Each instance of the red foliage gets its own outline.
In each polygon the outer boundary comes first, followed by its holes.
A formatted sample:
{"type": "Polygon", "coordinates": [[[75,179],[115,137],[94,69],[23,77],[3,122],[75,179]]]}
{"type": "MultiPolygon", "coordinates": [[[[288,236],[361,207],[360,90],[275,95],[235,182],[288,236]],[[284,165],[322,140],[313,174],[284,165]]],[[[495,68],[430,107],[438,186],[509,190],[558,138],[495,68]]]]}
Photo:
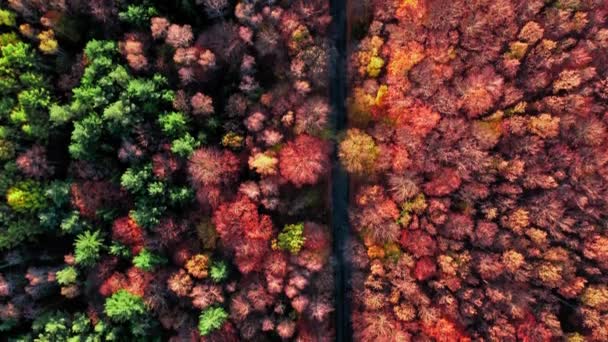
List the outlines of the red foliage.
{"type": "Polygon", "coordinates": [[[437,271],[437,267],[435,262],[432,258],[428,257],[424,257],[416,262],[415,268],[413,273],[415,278],[419,281],[424,281],[434,276],[437,271]]]}
{"type": "Polygon", "coordinates": [[[152,155],[152,161],[153,171],[154,175],[160,179],[168,179],[179,167],[179,161],[172,153],[168,152],[163,152],[152,155]]]}
{"type": "Polygon", "coordinates": [[[187,225],[181,222],[177,222],[171,217],[161,219],[160,223],[153,230],[159,234],[160,240],[161,245],[166,246],[179,242],[179,241],[182,236],[187,230],[187,225]]]}
{"type": "Polygon", "coordinates": [[[322,176],[329,170],[329,149],[326,142],[317,138],[304,134],[296,136],[295,140],[288,143],[282,148],[279,154],[280,165],[280,172],[282,176],[291,182],[297,187],[301,187],[304,185],[311,185],[317,183],[322,176]]]}
{"type": "Polygon", "coordinates": [[[127,216],[115,220],[113,224],[112,231],[112,239],[126,245],[130,247],[133,254],[138,254],[144,246],[144,234],[141,227],[140,228],[134,220],[127,216]]]}
{"type": "Polygon", "coordinates": [[[424,185],[424,190],[427,195],[432,196],[443,196],[447,195],[451,193],[460,187],[461,183],[461,179],[456,170],[449,168],[444,168],[434,174],[431,180],[424,185]]]}
{"type": "Polygon", "coordinates": [[[430,235],[423,231],[419,229],[417,230],[403,230],[400,241],[401,245],[408,251],[417,257],[431,256],[435,254],[437,248],[437,244],[434,238],[430,235]]]}
{"type": "Polygon", "coordinates": [[[431,337],[438,342],[468,342],[472,340],[465,335],[461,328],[455,323],[445,318],[442,318],[436,321],[427,323],[423,325],[423,332],[427,335],[431,337]]]}
{"type": "Polygon", "coordinates": [[[351,220],[353,223],[353,227],[357,232],[362,232],[375,243],[382,244],[399,240],[400,226],[395,222],[399,218],[400,212],[396,204],[386,196],[383,189],[379,186],[370,186],[362,188],[357,196],[357,208],[351,212],[351,220]]]}
{"type": "Polygon", "coordinates": [[[234,327],[232,323],[226,321],[219,330],[215,330],[210,334],[206,336],[201,336],[199,340],[201,342],[236,342],[240,341],[239,336],[237,331],[234,327]]]}
{"type": "Polygon", "coordinates": [[[115,272],[100,285],[99,289],[99,293],[103,296],[107,297],[126,287],[128,283],[128,281],[125,275],[119,272],[115,272]]]}
{"type": "Polygon", "coordinates": [[[497,100],[503,94],[503,78],[497,75],[492,66],[486,66],[482,68],[474,68],[470,70],[464,82],[464,88],[462,92],[463,108],[471,118],[478,117],[493,107],[497,100]]]}
{"type": "Polygon", "coordinates": [[[457,214],[453,213],[449,215],[449,218],[442,230],[443,235],[452,239],[459,240],[463,240],[473,235],[474,224],[473,220],[470,216],[462,214],[457,214]]]}
{"type": "Polygon", "coordinates": [[[330,247],[331,239],[328,228],[324,226],[311,222],[304,222],[304,236],[306,237],[304,247],[306,249],[314,250],[319,251],[327,251],[330,247]]]}
{"type": "Polygon", "coordinates": [[[148,67],[148,61],[144,53],[144,45],[141,39],[137,34],[127,34],[124,41],[120,42],[119,45],[120,50],[127,60],[128,63],[131,68],[137,71],[143,70],[148,67]]]}
{"type": "Polygon", "coordinates": [[[166,42],[175,48],[184,47],[189,46],[192,42],[194,37],[192,31],[191,25],[185,25],[181,26],[179,25],[173,24],[168,27],[166,37],[166,42]]]}
{"type": "Polygon", "coordinates": [[[97,211],[102,209],[119,205],[122,199],[123,195],[120,188],[109,182],[105,181],[84,181],[86,182],[73,183],[71,186],[71,197],[72,205],[77,208],[82,217],[95,220],[97,211]]]}
{"type": "Polygon", "coordinates": [[[269,249],[269,242],[273,228],[271,218],[267,215],[260,215],[257,209],[257,205],[247,197],[241,195],[233,202],[221,204],[214,213],[213,220],[217,231],[223,244],[231,250],[235,250],[235,261],[239,269],[243,273],[248,273],[255,270],[259,270],[263,261],[264,256],[269,249]]]}
{"type": "Polygon", "coordinates": [[[188,169],[192,182],[195,187],[210,186],[225,184],[229,184],[236,180],[240,166],[238,158],[231,152],[227,150],[222,151],[210,148],[202,148],[195,151],[189,160],[188,169]]]}
{"type": "Polygon", "coordinates": [[[517,326],[517,335],[518,341],[527,342],[549,342],[554,340],[554,337],[550,330],[544,324],[538,323],[536,319],[532,313],[528,313],[525,319],[522,323],[517,326]]]}
{"type": "Polygon", "coordinates": [[[46,150],[43,146],[35,145],[34,146],[18,156],[16,160],[17,167],[27,176],[40,179],[48,176],[52,174],[55,168],[49,165],[46,155],[46,150]]]}

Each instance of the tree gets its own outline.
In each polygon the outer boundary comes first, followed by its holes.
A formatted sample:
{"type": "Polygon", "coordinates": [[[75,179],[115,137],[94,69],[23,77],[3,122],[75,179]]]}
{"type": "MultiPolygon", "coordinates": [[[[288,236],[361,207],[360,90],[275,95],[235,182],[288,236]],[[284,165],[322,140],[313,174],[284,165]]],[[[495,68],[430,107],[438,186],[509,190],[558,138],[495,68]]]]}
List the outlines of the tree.
{"type": "Polygon", "coordinates": [[[208,148],[202,148],[195,151],[189,160],[188,169],[193,185],[197,187],[224,184],[228,184],[236,179],[239,168],[239,160],[232,152],[225,150],[221,151],[216,149],[208,148]]]}
{"type": "Polygon", "coordinates": [[[118,16],[120,20],[128,23],[132,25],[140,27],[144,27],[150,20],[154,16],[158,14],[158,11],[152,6],[148,6],[144,4],[138,5],[130,4],[126,10],[119,12],[118,16]]]}
{"type": "Polygon", "coordinates": [[[95,152],[99,147],[99,142],[101,138],[103,130],[103,123],[100,117],[94,114],[91,114],[81,121],[74,123],[74,129],[72,133],[71,143],[69,146],[69,151],[72,157],[76,159],[90,159],[95,158],[95,152]]]}
{"type": "Polygon", "coordinates": [[[329,169],[329,150],[326,142],[318,138],[304,134],[296,137],[295,140],[288,143],[283,147],[279,153],[279,166],[281,175],[298,187],[315,184],[319,180],[322,175],[326,174],[329,169]]]}
{"type": "Polygon", "coordinates": [[[297,254],[304,245],[306,239],[304,235],[304,223],[299,223],[297,224],[290,224],[285,226],[282,231],[278,236],[277,240],[273,243],[277,248],[288,251],[292,254],[297,254]]]}
{"type": "Polygon", "coordinates": [[[141,269],[145,271],[152,271],[156,267],[165,263],[166,263],[166,259],[160,256],[156,255],[152,253],[148,250],[144,248],[140,251],[138,255],[133,258],[133,265],[136,267],[141,269]]]}
{"type": "Polygon", "coordinates": [[[200,315],[198,327],[201,336],[207,336],[212,332],[221,328],[228,317],[228,313],[221,307],[211,307],[203,311],[200,315]]]}
{"type": "Polygon", "coordinates": [[[147,311],[142,298],[122,289],[115,293],[110,297],[106,299],[104,306],[104,311],[109,318],[113,321],[121,323],[133,321],[140,316],[145,314],[147,311]]]}
{"type": "Polygon", "coordinates": [[[78,274],[77,270],[74,267],[70,266],[56,272],[56,276],[58,284],[63,285],[70,285],[76,282],[78,274]]]}
{"type": "Polygon", "coordinates": [[[40,184],[34,181],[29,180],[27,181],[23,181],[16,184],[7,191],[6,198],[7,203],[15,212],[22,213],[33,213],[46,207],[47,205],[43,190],[40,184]]]}
{"type": "Polygon", "coordinates": [[[346,170],[350,173],[361,175],[365,174],[369,174],[373,172],[375,168],[375,163],[379,153],[379,150],[373,138],[359,129],[354,128],[348,130],[345,137],[339,145],[339,157],[342,164],[346,170]]]}
{"type": "Polygon", "coordinates": [[[221,282],[227,278],[228,276],[228,269],[226,263],[223,261],[214,261],[211,265],[211,266],[209,270],[209,275],[212,280],[217,283],[221,282]]]}
{"type": "Polygon", "coordinates": [[[161,127],[162,132],[167,136],[171,138],[176,138],[182,136],[187,131],[188,127],[188,121],[186,117],[183,113],[177,112],[173,112],[164,114],[159,117],[158,121],[161,127]]]}
{"type": "Polygon", "coordinates": [[[103,236],[102,238],[98,230],[93,232],[87,231],[78,235],[75,241],[75,263],[85,266],[91,266],[95,264],[100,257],[100,253],[103,247],[103,236]]]}

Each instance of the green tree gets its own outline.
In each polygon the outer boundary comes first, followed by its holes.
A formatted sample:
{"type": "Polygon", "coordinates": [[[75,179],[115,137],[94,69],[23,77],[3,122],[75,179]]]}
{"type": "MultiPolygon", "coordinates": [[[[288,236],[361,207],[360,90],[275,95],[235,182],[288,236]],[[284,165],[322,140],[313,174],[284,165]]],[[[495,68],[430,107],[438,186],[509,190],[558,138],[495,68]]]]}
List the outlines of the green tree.
{"type": "Polygon", "coordinates": [[[119,19],[132,25],[140,27],[143,27],[149,24],[151,18],[159,14],[155,7],[150,6],[144,2],[145,4],[137,5],[132,4],[128,6],[126,10],[119,12],[119,19]]]}
{"type": "Polygon", "coordinates": [[[228,275],[228,269],[226,263],[223,261],[214,261],[211,265],[209,271],[209,275],[212,280],[217,283],[221,282],[226,279],[227,279],[228,275]]]}
{"type": "Polygon", "coordinates": [[[21,213],[32,213],[37,211],[46,207],[47,203],[42,187],[39,183],[31,180],[27,180],[18,183],[9,189],[6,195],[7,204],[16,212],[21,213]]]}
{"type": "Polygon", "coordinates": [[[190,156],[193,152],[200,144],[200,143],[192,137],[189,133],[185,133],[182,137],[174,140],[171,145],[171,151],[179,156],[186,158],[190,156]]]}
{"type": "Polygon", "coordinates": [[[138,255],[133,258],[133,262],[134,266],[141,269],[145,271],[152,271],[156,267],[163,264],[168,260],[162,257],[152,253],[146,249],[142,249],[138,255]]]}
{"type": "Polygon", "coordinates": [[[187,130],[188,121],[186,117],[183,113],[179,112],[173,112],[161,115],[158,120],[162,130],[165,135],[169,137],[174,137],[176,138],[183,135],[187,130]]]}
{"type": "Polygon", "coordinates": [[[16,26],[16,17],[14,13],[10,11],[4,9],[0,9],[0,25],[5,26],[12,26],[10,27],[16,26]]]}
{"type": "Polygon", "coordinates": [[[286,250],[293,254],[297,254],[303,246],[305,242],[304,229],[304,223],[294,224],[286,225],[278,236],[277,240],[274,243],[277,247],[283,250],[286,250]]]}
{"type": "Polygon", "coordinates": [[[109,318],[113,321],[122,323],[124,322],[133,321],[146,313],[146,308],[142,298],[131,293],[123,289],[115,293],[110,297],[105,300],[104,311],[109,318]]]}
{"type": "Polygon", "coordinates": [[[99,231],[92,232],[90,231],[86,231],[78,235],[75,241],[75,262],[80,265],[87,266],[91,266],[95,264],[100,257],[100,253],[103,247],[103,236],[102,238],[99,231]]]}
{"type": "Polygon", "coordinates": [[[198,328],[201,336],[205,336],[209,334],[213,331],[221,328],[228,317],[228,313],[221,307],[210,307],[205,310],[200,314],[198,328]]]}
{"type": "Polygon", "coordinates": [[[73,267],[72,266],[68,266],[68,267],[56,272],[56,276],[58,284],[63,285],[69,285],[75,283],[77,280],[78,274],[77,270],[73,267]]]}

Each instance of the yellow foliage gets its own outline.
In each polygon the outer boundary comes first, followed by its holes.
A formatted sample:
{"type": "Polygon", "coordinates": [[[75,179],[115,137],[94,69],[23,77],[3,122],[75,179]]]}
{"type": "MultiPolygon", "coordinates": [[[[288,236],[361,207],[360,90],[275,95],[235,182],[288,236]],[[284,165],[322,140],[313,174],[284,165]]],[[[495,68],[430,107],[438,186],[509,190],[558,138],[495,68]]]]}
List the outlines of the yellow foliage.
{"type": "Polygon", "coordinates": [[[216,246],[216,243],[218,238],[217,233],[210,219],[205,219],[197,225],[196,229],[197,235],[202,244],[203,249],[213,250],[216,246]]]}
{"type": "Polygon", "coordinates": [[[507,54],[510,58],[518,60],[520,60],[524,57],[526,53],[528,48],[528,44],[523,42],[517,41],[510,43],[510,49],[508,53],[507,54]]]}
{"type": "Polygon", "coordinates": [[[383,59],[377,56],[372,56],[366,68],[367,73],[369,76],[374,78],[379,76],[385,63],[383,59]]]}
{"type": "Polygon", "coordinates": [[[378,90],[376,96],[374,103],[377,106],[381,105],[383,101],[389,90],[387,85],[381,85],[378,90]]]}
{"type": "Polygon", "coordinates": [[[559,135],[559,131],[560,117],[552,117],[550,114],[544,113],[539,116],[535,117],[531,117],[528,124],[528,128],[530,132],[539,136],[542,138],[554,138],[559,135]]]}
{"type": "Polygon", "coordinates": [[[398,244],[391,242],[392,243],[387,243],[384,247],[385,255],[389,258],[393,260],[398,260],[398,259],[401,254],[401,250],[398,244]]]}
{"type": "Polygon", "coordinates": [[[385,257],[385,253],[384,249],[380,246],[377,245],[373,245],[369,247],[367,252],[370,259],[380,258],[384,258],[385,257]]]}
{"type": "Polygon", "coordinates": [[[208,268],[210,264],[210,259],[208,255],[202,254],[198,254],[191,257],[185,265],[187,272],[196,278],[201,279],[208,277],[208,268]]]}
{"type": "Polygon", "coordinates": [[[379,153],[379,149],[376,144],[373,138],[359,129],[354,128],[348,130],[345,137],[339,145],[339,157],[342,163],[342,164],[349,173],[363,175],[373,173],[375,168],[375,163],[379,153]]]}
{"type": "Polygon", "coordinates": [[[55,38],[53,30],[46,30],[48,31],[43,31],[37,36],[40,41],[39,48],[43,53],[48,54],[55,54],[58,49],[58,43],[55,38]]]}
{"type": "Polygon", "coordinates": [[[394,76],[405,76],[413,67],[424,59],[425,55],[423,46],[417,43],[412,43],[405,48],[397,49],[393,52],[391,56],[390,61],[387,66],[387,73],[389,77],[394,76]]]}
{"type": "Polygon", "coordinates": [[[349,120],[353,125],[358,126],[364,126],[368,124],[371,119],[371,109],[376,103],[376,99],[371,95],[365,92],[363,88],[358,87],[353,89],[353,93],[347,102],[349,116],[349,120]]]}
{"type": "Polygon", "coordinates": [[[244,141],[244,138],[236,133],[232,132],[229,132],[222,137],[222,145],[233,149],[237,149],[241,147],[244,141]]]}
{"type": "Polygon", "coordinates": [[[525,262],[525,257],[520,253],[514,250],[507,250],[509,251],[505,251],[502,255],[502,261],[503,263],[509,271],[514,272],[522,266],[525,262]]]}
{"type": "Polygon", "coordinates": [[[275,175],[277,172],[278,159],[266,153],[258,153],[249,157],[249,167],[253,170],[262,175],[268,176],[269,175],[275,175]]]}
{"type": "Polygon", "coordinates": [[[608,311],[608,286],[604,285],[590,285],[584,292],[581,299],[583,304],[590,307],[595,308],[601,311],[608,311]]]}

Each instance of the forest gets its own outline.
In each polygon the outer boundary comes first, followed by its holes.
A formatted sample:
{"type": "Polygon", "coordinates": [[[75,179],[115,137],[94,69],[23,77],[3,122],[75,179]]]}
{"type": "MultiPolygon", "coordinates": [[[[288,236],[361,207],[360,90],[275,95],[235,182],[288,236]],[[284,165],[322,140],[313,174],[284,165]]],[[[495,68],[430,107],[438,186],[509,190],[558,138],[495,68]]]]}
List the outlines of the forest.
{"type": "Polygon", "coordinates": [[[595,0],[0,0],[0,340],[25,342],[166,341],[358,341],[387,342],[560,341],[608,341],[608,1],[595,0]]]}

